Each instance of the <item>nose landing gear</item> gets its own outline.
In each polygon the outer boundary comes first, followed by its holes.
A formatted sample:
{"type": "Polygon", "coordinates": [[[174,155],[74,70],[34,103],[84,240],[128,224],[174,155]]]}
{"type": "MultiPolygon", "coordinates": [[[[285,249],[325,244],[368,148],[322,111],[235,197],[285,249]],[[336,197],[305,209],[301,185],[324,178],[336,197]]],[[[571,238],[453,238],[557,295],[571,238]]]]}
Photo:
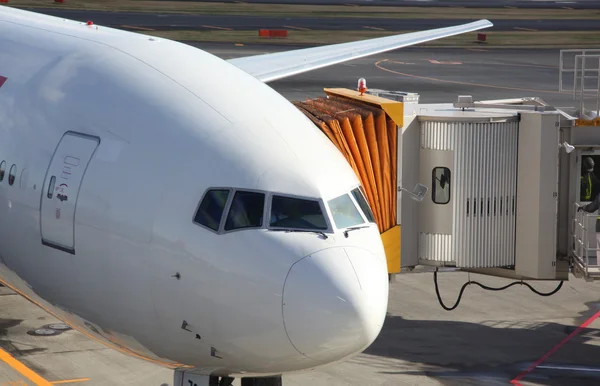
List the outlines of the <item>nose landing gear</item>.
{"type": "Polygon", "coordinates": [[[272,377],[242,378],[241,380],[241,386],[282,386],[282,376],[276,376],[272,377]]]}
{"type": "MultiPolygon", "coordinates": [[[[174,385],[191,386],[232,386],[234,378],[228,377],[224,377],[201,375],[176,370],[174,376],[174,385]]],[[[273,376],[271,377],[249,377],[241,378],[241,386],[282,386],[282,376],[273,376]]]]}
{"type": "Polygon", "coordinates": [[[209,386],[232,386],[234,378],[228,377],[221,377],[219,380],[219,377],[212,377],[211,375],[209,386]]]}

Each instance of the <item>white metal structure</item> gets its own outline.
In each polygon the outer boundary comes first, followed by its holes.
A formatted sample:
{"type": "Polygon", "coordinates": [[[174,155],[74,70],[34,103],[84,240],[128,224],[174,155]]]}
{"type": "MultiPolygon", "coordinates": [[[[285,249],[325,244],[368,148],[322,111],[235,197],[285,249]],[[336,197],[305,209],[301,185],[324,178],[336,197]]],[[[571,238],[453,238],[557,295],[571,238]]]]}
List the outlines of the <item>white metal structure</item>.
{"type": "Polygon", "coordinates": [[[433,190],[431,204],[422,206],[420,227],[420,257],[425,260],[452,262],[461,267],[490,267],[514,265],[514,244],[516,220],[515,207],[517,176],[516,170],[517,158],[518,126],[517,117],[511,116],[504,117],[499,122],[487,117],[424,117],[419,118],[421,124],[420,157],[422,184],[430,181],[433,169],[437,174],[445,170],[448,176],[445,186],[440,186],[440,176],[435,177],[436,184],[430,183],[433,190]]]}
{"type": "Polygon", "coordinates": [[[454,267],[466,270],[522,279],[558,280],[564,278],[567,253],[564,242],[568,236],[558,217],[560,198],[566,204],[569,195],[558,191],[574,184],[568,179],[575,175],[568,171],[559,178],[559,168],[569,162],[567,152],[559,152],[562,134],[560,124],[566,120],[560,112],[548,106],[522,105],[509,105],[501,101],[473,102],[469,96],[461,96],[456,104],[406,104],[399,142],[398,159],[399,181],[408,186],[417,183],[429,186],[430,192],[420,204],[407,199],[400,202],[398,217],[402,226],[401,241],[401,266],[411,268],[420,265],[454,267]],[[565,258],[561,266],[557,267],[558,258],[565,258]]]}
{"type": "Polygon", "coordinates": [[[573,93],[573,100],[579,101],[579,113],[582,118],[595,118],[600,117],[600,49],[566,49],[560,51],[559,68],[559,91],[569,91],[573,93]],[[586,106],[586,99],[593,99],[593,106],[586,106]]]}
{"type": "Polygon", "coordinates": [[[281,382],[279,374],[325,365],[359,353],[372,343],[381,329],[387,309],[388,282],[384,251],[378,229],[360,208],[357,177],[339,151],[301,112],[264,82],[387,50],[492,26],[487,20],[454,27],[331,46],[224,61],[197,48],[172,41],[0,6],[0,281],[88,336],[125,353],[175,369],[177,382],[207,385],[220,377],[243,376],[243,384],[259,383],[253,376],[276,375],[264,384],[281,382]]]}
{"type": "Polygon", "coordinates": [[[589,281],[593,281],[600,278],[600,261],[597,257],[600,251],[597,247],[595,225],[599,214],[587,214],[584,212],[578,212],[578,208],[582,205],[579,203],[575,203],[573,221],[573,255],[574,271],[575,275],[580,276],[589,281]],[[589,224],[593,224],[592,243],[589,239],[590,233],[589,224]]]}
{"type": "Polygon", "coordinates": [[[454,104],[404,104],[404,127],[399,127],[398,168],[398,182],[409,186],[416,183],[430,186],[430,191],[419,205],[411,200],[400,200],[397,217],[401,226],[401,267],[412,269],[419,265],[455,267],[466,271],[525,280],[568,280],[570,272],[589,281],[600,280],[600,212],[593,204],[585,210],[596,209],[590,214],[576,211],[600,197],[600,180],[598,170],[600,163],[600,132],[596,126],[576,124],[579,119],[536,98],[517,98],[509,100],[475,101],[469,95],[461,95],[454,104]],[[583,170],[583,160],[591,158],[597,166],[583,170]]]}

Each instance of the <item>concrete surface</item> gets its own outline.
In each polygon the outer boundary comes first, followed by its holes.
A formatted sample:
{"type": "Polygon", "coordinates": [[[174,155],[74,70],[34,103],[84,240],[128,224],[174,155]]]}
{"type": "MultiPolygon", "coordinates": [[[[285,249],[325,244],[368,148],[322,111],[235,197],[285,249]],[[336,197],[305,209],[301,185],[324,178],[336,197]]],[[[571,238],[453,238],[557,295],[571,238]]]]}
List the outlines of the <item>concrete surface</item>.
{"type": "MultiPolygon", "coordinates": [[[[178,14],[156,14],[140,12],[108,12],[81,10],[41,9],[33,8],[29,10],[41,13],[83,22],[90,20],[97,24],[118,28],[122,26],[130,26],[146,28],[157,30],[211,30],[217,28],[226,28],[234,30],[283,29],[338,30],[363,30],[376,29],[390,31],[407,31],[431,29],[451,26],[474,21],[476,19],[400,19],[372,18],[324,17],[282,17],[229,15],[225,17],[220,15],[178,14]]],[[[512,31],[533,29],[539,31],[600,31],[600,13],[597,19],[578,20],[574,19],[565,19],[507,20],[490,18],[494,25],[486,31],[512,31]]]]}
{"type": "MultiPolygon", "coordinates": [[[[450,312],[443,310],[436,300],[431,273],[400,274],[391,285],[388,317],[379,338],[363,353],[349,361],[311,372],[284,376],[284,386],[369,385],[395,386],[408,385],[508,385],[512,379],[565,338],[579,325],[600,309],[600,283],[589,283],[571,278],[556,295],[547,298],[536,295],[523,286],[516,286],[501,292],[488,292],[474,286],[468,287],[458,308],[450,312]]],[[[104,347],[74,331],[68,331],[56,336],[29,336],[28,331],[57,321],[29,302],[3,287],[0,291],[0,347],[49,381],[80,380],[71,384],[91,385],[172,386],[171,372],[104,347]]],[[[522,385],[597,385],[600,381],[600,321],[594,321],[522,380],[522,385]]],[[[440,273],[440,289],[442,298],[450,305],[454,302],[461,286],[467,279],[467,274],[456,272],[440,273]]],[[[33,385],[0,360],[0,384],[22,381],[11,386],[33,385]]],[[[475,275],[470,278],[495,287],[507,284],[506,280],[475,275]]],[[[533,283],[539,291],[549,292],[557,283],[533,283]]]]}
{"type": "MultiPolygon", "coordinates": [[[[101,345],[79,333],[71,330],[55,336],[36,336],[27,334],[46,325],[59,321],[25,299],[4,287],[0,287],[0,348],[48,381],[82,380],[78,382],[68,383],[78,385],[162,385],[155,380],[163,379],[172,384],[172,377],[169,371],[159,368],[152,364],[133,358],[128,357],[114,350],[101,345]]],[[[0,386],[36,385],[0,359],[0,386]]]]}

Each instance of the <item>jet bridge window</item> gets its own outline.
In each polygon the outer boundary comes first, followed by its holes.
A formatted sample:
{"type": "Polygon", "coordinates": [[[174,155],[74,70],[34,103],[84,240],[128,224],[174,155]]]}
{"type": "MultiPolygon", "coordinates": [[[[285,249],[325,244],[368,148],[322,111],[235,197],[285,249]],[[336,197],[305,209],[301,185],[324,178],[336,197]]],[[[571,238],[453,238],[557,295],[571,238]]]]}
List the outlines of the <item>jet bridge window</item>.
{"type": "Polygon", "coordinates": [[[6,161],[2,161],[0,164],[0,182],[3,181],[5,173],[6,165],[6,161]]]}
{"type": "Polygon", "coordinates": [[[244,228],[253,228],[262,226],[263,220],[265,195],[264,193],[244,191],[236,191],[227,218],[225,225],[225,229],[226,231],[244,228]]]}
{"type": "Polygon", "coordinates": [[[432,199],[434,203],[439,204],[447,204],[450,200],[450,170],[445,167],[435,167],[432,172],[432,199]]]}
{"type": "Polygon", "coordinates": [[[212,189],[207,191],[196,213],[194,220],[197,223],[207,227],[215,231],[218,231],[225,206],[230,193],[229,189],[212,189]]]}
{"type": "Polygon", "coordinates": [[[336,226],[339,230],[340,229],[349,227],[364,223],[365,222],[357,208],[348,193],[328,201],[328,203],[336,226]]]}
{"type": "Polygon", "coordinates": [[[300,199],[296,198],[274,195],[272,199],[270,222],[270,227],[278,227],[302,229],[311,229],[324,230],[328,228],[323,214],[319,202],[315,200],[300,199]]]}
{"type": "Polygon", "coordinates": [[[366,219],[367,217],[368,222],[375,223],[375,221],[374,216],[370,207],[368,203],[365,198],[364,193],[361,185],[360,189],[358,188],[352,190],[352,194],[358,204],[365,215],[366,219]]]}

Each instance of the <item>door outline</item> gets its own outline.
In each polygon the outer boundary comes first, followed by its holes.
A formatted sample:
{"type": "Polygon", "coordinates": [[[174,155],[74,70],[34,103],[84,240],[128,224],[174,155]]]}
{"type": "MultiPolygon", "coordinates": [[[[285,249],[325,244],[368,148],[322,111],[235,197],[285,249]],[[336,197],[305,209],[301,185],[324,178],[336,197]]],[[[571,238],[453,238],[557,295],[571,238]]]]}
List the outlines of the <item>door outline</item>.
{"type": "Polygon", "coordinates": [[[57,144],[49,161],[42,186],[40,197],[40,213],[39,226],[41,243],[46,246],[74,255],[75,255],[75,219],[80,189],[83,183],[90,163],[100,145],[101,141],[100,137],[71,130],[64,132],[57,144]],[[46,183],[51,176],[49,174],[52,165],[57,152],[63,140],[68,135],[96,141],[97,145],[92,152],[82,173],[82,177],[75,195],[75,201],[73,209],[73,247],[71,248],[65,247],[44,239],[42,232],[42,219],[44,215],[43,206],[44,199],[48,199],[47,194],[46,183]]]}
{"type": "MultiPolygon", "coordinates": [[[[582,162],[583,158],[587,156],[600,156],[600,146],[595,145],[591,145],[582,149],[577,149],[573,154],[575,154],[575,168],[573,182],[574,180],[575,201],[583,205],[591,203],[593,198],[589,201],[580,201],[581,182],[580,182],[582,162]]],[[[588,248],[596,248],[596,242],[595,221],[590,217],[586,225],[588,228],[588,248]]],[[[569,205],[569,221],[570,225],[569,230],[569,235],[571,241],[575,234],[575,229],[573,220],[577,214],[573,212],[573,206],[571,202],[569,205]]],[[[600,164],[596,164],[595,169],[600,167],[600,164]]],[[[593,252],[590,256],[595,258],[595,254],[593,252]]]]}

